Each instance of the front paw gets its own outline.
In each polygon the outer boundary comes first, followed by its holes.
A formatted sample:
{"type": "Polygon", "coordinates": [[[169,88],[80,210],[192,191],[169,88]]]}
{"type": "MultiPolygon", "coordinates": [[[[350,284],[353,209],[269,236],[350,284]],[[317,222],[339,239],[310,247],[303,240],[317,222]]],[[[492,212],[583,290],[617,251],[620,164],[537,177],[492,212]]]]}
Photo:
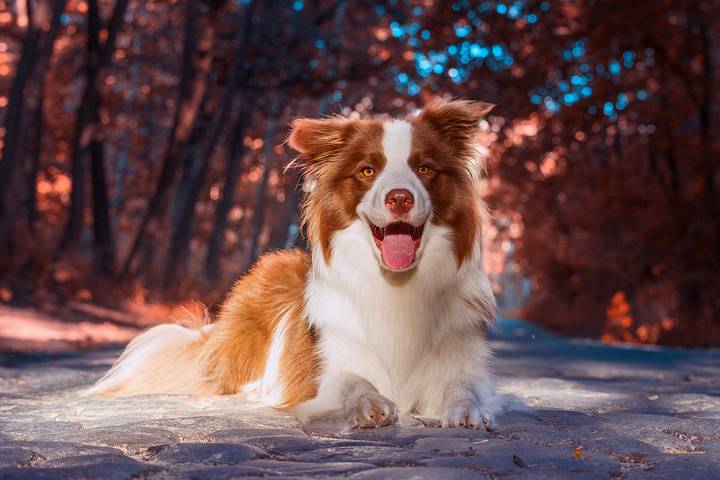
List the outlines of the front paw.
{"type": "Polygon", "coordinates": [[[372,428],[390,425],[396,423],[398,419],[397,410],[395,404],[380,394],[372,392],[359,395],[347,403],[344,413],[350,428],[372,428]]]}
{"type": "Polygon", "coordinates": [[[444,407],[441,419],[441,424],[443,428],[460,428],[479,429],[483,428],[490,432],[494,427],[495,422],[494,415],[491,411],[484,409],[480,403],[473,399],[463,399],[447,403],[444,407]]]}

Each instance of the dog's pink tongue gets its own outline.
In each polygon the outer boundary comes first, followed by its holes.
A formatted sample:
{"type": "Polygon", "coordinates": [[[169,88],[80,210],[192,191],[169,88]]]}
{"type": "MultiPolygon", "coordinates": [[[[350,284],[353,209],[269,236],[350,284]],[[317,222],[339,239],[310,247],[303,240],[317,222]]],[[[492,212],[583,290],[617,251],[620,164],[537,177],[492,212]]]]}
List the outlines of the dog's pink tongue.
{"type": "Polygon", "coordinates": [[[386,233],[380,247],[383,259],[387,266],[395,270],[401,270],[409,268],[415,260],[415,242],[410,234],[402,233],[386,233]]]}

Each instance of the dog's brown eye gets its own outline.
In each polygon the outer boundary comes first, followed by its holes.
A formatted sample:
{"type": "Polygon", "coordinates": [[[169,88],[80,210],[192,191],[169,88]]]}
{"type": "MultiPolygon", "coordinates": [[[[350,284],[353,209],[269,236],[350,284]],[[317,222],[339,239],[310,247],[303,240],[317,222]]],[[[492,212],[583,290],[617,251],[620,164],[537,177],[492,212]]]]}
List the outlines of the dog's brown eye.
{"type": "Polygon", "coordinates": [[[362,169],[362,175],[366,177],[371,177],[375,174],[375,170],[374,169],[369,167],[366,167],[362,169]]]}
{"type": "Polygon", "coordinates": [[[426,175],[430,173],[430,169],[429,167],[425,165],[422,165],[417,168],[417,172],[422,175],[426,175]]]}

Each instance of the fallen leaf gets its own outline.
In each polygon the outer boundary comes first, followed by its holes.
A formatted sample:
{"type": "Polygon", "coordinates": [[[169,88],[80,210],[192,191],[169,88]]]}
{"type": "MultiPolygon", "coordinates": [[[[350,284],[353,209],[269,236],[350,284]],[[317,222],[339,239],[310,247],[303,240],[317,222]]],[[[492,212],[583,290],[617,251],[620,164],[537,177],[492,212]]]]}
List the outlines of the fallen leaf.
{"type": "Polygon", "coordinates": [[[523,468],[527,468],[527,466],[523,460],[518,456],[514,454],[512,457],[512,460],[518,467],[523,468]]]}
{"type": "Polygon", "coordinates": [[[572,456],[572,458],[577,459],[581,459],[583,455],[583,448],[584,447],[580,446],[574,449],[572,456]]]}

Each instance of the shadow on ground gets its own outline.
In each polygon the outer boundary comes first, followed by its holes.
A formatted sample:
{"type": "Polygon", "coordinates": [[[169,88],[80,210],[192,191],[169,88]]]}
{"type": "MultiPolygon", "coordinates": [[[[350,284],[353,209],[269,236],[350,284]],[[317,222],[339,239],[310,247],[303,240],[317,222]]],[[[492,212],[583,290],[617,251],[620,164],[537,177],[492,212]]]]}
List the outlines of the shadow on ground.
{"type": "Polygon", "coordinates": [[[282,476],[292,478],[318,477],[463,479],[468,478],[718,478],[720,470],[720,351],[690,350],[600,344],[557,337],[519,321],[503,320],[491,339],[498,356],[496,368],[501,389],[520,398],[530,409],[526,411],[512,411],[501,417],[495,432],[438,429],[406,416],[403,425],[380,429],[339,433],[337,427],[320,423],[303,428],[285,413],[251,407],[232,397],[159,396],[122,399],[85,399],[76,393],[94,380],[112,363],[116,350],[64,355],[39,363],[32,357],[16,359],[12,366],[0,369],[0,478],[226,478],[282,476]]]}

